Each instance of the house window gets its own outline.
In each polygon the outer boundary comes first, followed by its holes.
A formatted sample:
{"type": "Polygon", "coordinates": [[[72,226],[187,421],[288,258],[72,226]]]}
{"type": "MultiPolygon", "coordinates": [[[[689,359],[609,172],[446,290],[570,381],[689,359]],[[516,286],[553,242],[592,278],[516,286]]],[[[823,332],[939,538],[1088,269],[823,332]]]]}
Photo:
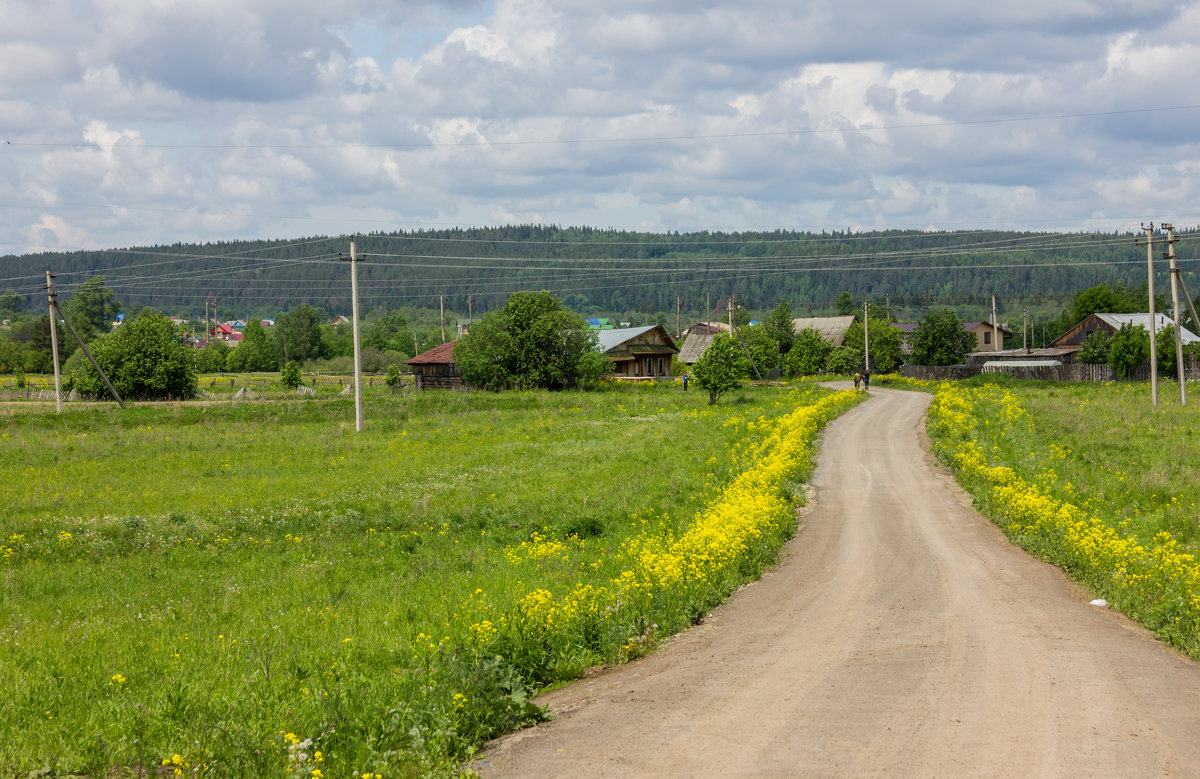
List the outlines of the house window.
{"type": "Polygon", "coordinates": [[[658,366],[657,364],[658,371],[658,375],[664,375],[664,361],[662,357],[657,358],[658,366]]]}
{"type": "Polygon", "coordinates": [[[991,343],[991,339],[992,333],[987,331],[983,333],[984,338],[983,343],[986,345],[991,343]]]}

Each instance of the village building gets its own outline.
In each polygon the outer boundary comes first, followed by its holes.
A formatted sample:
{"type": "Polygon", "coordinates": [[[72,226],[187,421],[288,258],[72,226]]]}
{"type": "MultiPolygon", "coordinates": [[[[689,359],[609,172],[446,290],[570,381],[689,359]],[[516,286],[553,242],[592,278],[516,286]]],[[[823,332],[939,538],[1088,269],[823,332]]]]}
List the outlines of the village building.
{"type": "Polygon", "coordinates": [[[855,316],[851,315],[843,316],[817,317],[809,317],[793,318],[792,323],[793,334],[797,334],[806,329],[815,329],[823,339],[836,347],[843,345],[844,338],[847,331],[856,320],[855,316]]]}
{"type": "Polygon", "coordinates": [[[990,322],[982,321],[970,321],[962,323],[964,328],[976,336],[977,344],[975,351],[1002,351],[1004,347],[1004,337],[1012,337],[1014,334],[1001,325],[995,326],[990,322]]]}
{"type": "Polygon", "coordinates": [[[671,335],[660,324],[642,327],[602,330],[597,333],[599,348],[613,362],[613,373],[618,378],[655,378],[672,376],[671,358],[680,351],[671,335]]]}
{"type": "Polygon", "coordinates": [[[415,387],[419,390],[438,388],[445,389],[455,389],[464,388],[464,384],[459,366],[453,355],[453,350],[456,342],[448,342],[435,347],[415,356],[406,362],[412,369],[415,379],[415,387]]]}
{"type": "MultiPolygon", "coordinates": [[[[1088,336],[1095,332],[1104,332],[1110,336],[1116,333],[1126,323],[1149,330],[1150,318],[1149,313],[1094,313],[1056,339],[1051,345],[1056,347],[1080,349],[1088,336]]],[[[1186,346],[1200,341],[1199,337],[1186,328],[1180,327],[1181,342],[1186,346]]],[[[1155,328],[1156,332],[1168,326],[1173,326],[1173,320],[1161,313],[1155,313],[1155,328]]]]}

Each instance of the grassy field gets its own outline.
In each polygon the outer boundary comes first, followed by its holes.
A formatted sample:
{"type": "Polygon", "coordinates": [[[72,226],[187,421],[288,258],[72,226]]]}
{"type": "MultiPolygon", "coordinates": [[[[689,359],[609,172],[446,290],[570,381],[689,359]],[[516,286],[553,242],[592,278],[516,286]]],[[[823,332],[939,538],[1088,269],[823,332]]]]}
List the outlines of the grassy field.
{"type": "Polygon", "coordinates": [[[401,776],[451,771],[483,738],[541,717],[526,697],[596,664],[635,657],[691,621],[769,563],[791,530],[791,509],[811,462],[809,445],[825,421],[858,400],[811,387],[746,389],[709,408],[704,394],[666,385],[622,387],[588,393],[396,393],[369,387],[364,433],[355,434],[351,400],[332,398],[237,404],[74,408],[62,415],[21,403],[0,410],[0,775],[48,769],[54,774],[159,772],[278,776],[401,776]]]}
{"type": "Polygon", "coordinates": [[[954,467],[964,486],[973,492],[982,510],[998,522],[1016,543],[1063,568],[1103,597],[1191,656],[1200,658],[1200,567],[1197,563],[1200,526],[1200,405],[1179,406],[1171,384],[1164,385],[1157,408],[1151,405],[1148,384],[1044,383],[992,380],[940,386],[931,409],[929,430],[941,457],[954,467]]]}

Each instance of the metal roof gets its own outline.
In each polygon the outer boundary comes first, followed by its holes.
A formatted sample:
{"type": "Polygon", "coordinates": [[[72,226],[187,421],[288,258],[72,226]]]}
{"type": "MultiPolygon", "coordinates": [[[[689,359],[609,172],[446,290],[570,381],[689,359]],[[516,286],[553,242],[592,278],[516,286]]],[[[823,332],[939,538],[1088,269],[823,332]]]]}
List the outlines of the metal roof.
{"type": "MultiPolygon", "coordinates": [[[[1148,313],[1098,313],[1094,315],[1118,331],[1123,324],[1129,323],[1149,331],[1150,318],[1148,313]]],[[[1156,312],[1155,319],[1155,331],[1163,329],[1168,325],[1173,325],[1173,321],[1164,314],[1156,312]]],[[[1189,344],[1200,342],[1200,338],[1186,328],[1180,327],[1182,343],[1189,344]]]]}
{"type": "Polygon", "coordinates": [[[419,364],[443,364],[456,362],[453,357],[453,350],[456,342],[447,342],[426,351],[406,361],[406,364],[414,365],[419,364]]]}
{"type": "Polygon", "coordinates": [[[845,333],[854,322],[856,317],[849,315],[844,316],[795,318],[792,322],[794,333],[798,334],[801,330],[810,328],[817,330],[824,339],[836,346],[842,345],[845,333]]]}
{"type": "Polygon", "coordinates": [[[679,353],[679,360],[690,365],[696,363],[715,337],[715,334],[694,334],[689,336],[684,342],[679,353]]]}
{"type": "Polygon", "coordinates": [[[599,346],[602,351],[606,352],[633,338],[655,329],[658,325],[597,331],[597,337],[599,346]]]}

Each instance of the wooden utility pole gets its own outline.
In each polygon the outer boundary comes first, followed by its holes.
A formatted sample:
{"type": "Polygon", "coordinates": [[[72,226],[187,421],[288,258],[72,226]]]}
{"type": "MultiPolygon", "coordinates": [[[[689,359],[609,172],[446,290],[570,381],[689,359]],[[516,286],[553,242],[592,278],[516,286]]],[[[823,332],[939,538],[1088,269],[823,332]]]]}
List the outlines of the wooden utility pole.
{"type": "Polygon", "coordinates": [[[54,275],[47,269],[46,274],[46,284],[44,288],[46,290],[50,321],[50,329],[54,375],[56,407],[56,413],[62,414],[62,401],[61,378],[57,337],[57,320],[55,314],[55,300],[56,294],[53,290],[52,281],[54,275]]]}
{"type": "Polygon", "coordinates": [[[1028,309],[1026,306],[1023,312],[1023,327],[1022,331],[1023,341],[1023,349],[1027,355],[1030,352],[1028,344],[1028,309]]]}
{"type": "Polygon", "coordinates": [[[676,311],[677,319],[676,338],[680,337],[681,333],[680,309],[681,303],[681,298],[677,294],[676,311]]]}
{"type": "Polygon", "coordinates": [[[992,314],[993,336],[993,351],[1001,351],[1001,345],[998,326],[998,315],[995,295],[993,293],[992,298],[992,314]]]}
{"type": "Polygon", "coordinates": [[[1181,406],[1186,405],[1186,380],[1185,375],[1186,367],[1184,361],[1182,348],[1181,317],[1178,289],[1178,269],[1175,255],[1174,244],[1178,240],[1174,234],[1173,224],[1165,223],[1161,227],[1167,232],[1166,244],[1168,249],[1163,256],[1169,260],[1171,287],[1176,358],[1177,378],[1179,385],[1180,400],[1181,406]]]}
{"type": "Polygon", "coordinates": [[[350,255],[348,259],[339,253],[339,260],[350,261],[352,292],[352,326],[354,354],[355,408],[356,432],[361,432],[363,428],[363,407],[359,315],[358,285],[357,278],[357,265],[360,259],[357,255],[355,241],[356,236],[352,235],[350,239],[350,255]]]}
{"type": "MultiPolygon", "coordinates": [[[[1150,352],[1150,362],[1152,397],[1152,405],[1157,405],[1158,396],[1157,373],[1156,322],[1153,265],[1153,237],[1154,225],[1152,221],[1147,225],[1143,223],[1142,227],[1147,233],[1146,240],[1147,252],[1148,280],[1150,352]]],[[[1140,244],[1140,240],[1134,242],[1140,244]]]]}
{"type": "Polygon", "coordinates": [[[446,343],[445,329],[444,302],[444,296],[439,294],[439,305],[441,328],[441,343],[446,343]]]}
{"type": "Polygon", "coordinates": [[[54,363],[56,404],[58,413],[62,412],[61,395],[61,381],[58,360],[57,335],[57,317],[61,317],[68,330],[76,340],[80,348],[121,408],[125,408],[123,401],[104,372],[96,362],[76,330],[62,312],[56,301],[56,295],[52,288],[52,279],[56,275],[47,270],[47,282],[46,287],[48,298],[52,348],[52,358],[54,363]]]}
{"type": "Polygon", "coordinates": [[[733,316],[734,308],[733,298],[731,295],[728,300],[727,307],[728,321],[730,329],[730,333],[733,334],[734,330],[734,320],[733,316]]]}
{"type": "Polygon", "coordinates": [[[468,307],[469,322],[468,329],[473,325],[473,316],[472,301],[472,297],[469,295],[467,299],[468,307]]]}

